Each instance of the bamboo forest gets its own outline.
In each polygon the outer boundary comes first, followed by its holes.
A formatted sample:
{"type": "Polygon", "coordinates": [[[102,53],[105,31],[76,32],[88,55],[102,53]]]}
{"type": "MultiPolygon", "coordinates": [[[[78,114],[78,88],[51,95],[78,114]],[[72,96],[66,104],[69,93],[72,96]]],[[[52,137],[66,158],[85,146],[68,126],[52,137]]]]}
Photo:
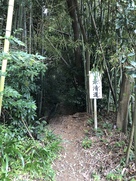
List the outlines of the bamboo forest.
{"type": "Polygon", "coordinates": [[[0,75],[0,180],[3,181],[136,181],[136,0],[0,0],[0,66],[1,70],[0,75]]]}

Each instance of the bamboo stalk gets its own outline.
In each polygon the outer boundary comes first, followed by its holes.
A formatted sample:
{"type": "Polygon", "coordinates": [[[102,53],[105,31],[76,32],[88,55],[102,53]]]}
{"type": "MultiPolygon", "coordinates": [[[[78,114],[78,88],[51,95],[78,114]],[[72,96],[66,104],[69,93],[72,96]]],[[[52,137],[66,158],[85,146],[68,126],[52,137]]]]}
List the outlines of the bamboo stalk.
{"type": "Polygon", "coordinates": [[[32,1],[30,1],[30,11],[29,24],[29,51],[30,55],[32,51],[32,13],[33,15],[32,8],[32,1]]]}
{"type": "Polygon", "coordinates": [[[134,119],[133,122],[130,135],[129,142],[127,149],[126,158],[126,164],[127,166],[129,162],[129,158],[132,144],[134,136],[134,119]]]}
{"type": "Polygon", "coordinates": [[[26,13],[26,7],[24,7],[24,40],[26,47],[25,46],[25,51],[28,52],[28,46],[27,33],[27,26],[26,13]]]}
{"type": "MultiPolygon", "coordinates": [[[[4,42],[4,53],[8,53],[9,49],[9,42],[8,38],[9,38],[11,34],[12,20],[13,14],[14,4],[14,0],[9,0],[8,10],[7,17],[6,29],[6,33],[5,34],[6,38],[4,42]]],[[[2,63],[1,74],[2,74],[0,78],[0,114],[1,116],[2,103],[3,95],[5,80],[5,74],[7,66],[7,59],[3,59],[2,63]]]]}
{"type": "MultiPolygon", "coordinates": [[[[134,91],[135,96],[135,100],[134,113],[133,117],[134,127],[134,147],[135,161],[135,168],[136,166],[136,87],[134,91]]],[[[136,84],[136,78],[135,80],[135,86],[136,84]]]]}

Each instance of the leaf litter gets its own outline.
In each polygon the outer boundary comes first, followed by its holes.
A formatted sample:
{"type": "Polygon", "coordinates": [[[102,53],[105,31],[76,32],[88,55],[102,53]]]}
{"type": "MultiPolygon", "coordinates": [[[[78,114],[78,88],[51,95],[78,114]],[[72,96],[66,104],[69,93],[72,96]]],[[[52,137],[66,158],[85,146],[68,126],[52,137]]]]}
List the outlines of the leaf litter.
{"type": "Polygon", "coordinates": [[[108,181],[112,180],[121,181],[119,180],[126,181],[131,181],[136,179],[136,170],[134,165],[133,152],[132,153],[128,167],[125,164],[125,160],[128,141],[128,137],[115,128],[115,119],[116,117],[114,112],[107,113],[102,111],[101,115],[98,115],[98,130],[95,132],[93,122],[93,117],[86,113],[77,113],[73,115],[57,116],[51,119],[49,126],[54,134],[61,136],[62,140],[62,146],[63,148],[60,153],[58,159],[54,160],[53,167],[56,172],[56,181],[108,181]],[[83,140],[85,145],[89,143],[84,141],[86,138],[90,139],[92,144],[86,149],[83,146],[83,140]]]}

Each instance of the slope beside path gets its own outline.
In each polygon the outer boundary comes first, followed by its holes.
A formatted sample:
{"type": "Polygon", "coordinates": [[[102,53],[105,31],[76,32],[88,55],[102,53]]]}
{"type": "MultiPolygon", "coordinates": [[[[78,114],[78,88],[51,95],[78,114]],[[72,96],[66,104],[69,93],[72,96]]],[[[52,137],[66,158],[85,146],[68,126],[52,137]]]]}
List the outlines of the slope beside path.
{"type": "MultiPolygon", "coordinates": [[[[55,134],[61,137],[63,141],[62,140],[62,145],[63,149],[60,153],[59,158],[53,163],[53,167],[56,172],[56,181],[92,181],[96,180],[105,181],[110,180],[107,176],[109,172],[114,172],[119,167],[121,158],[123,158],[124,154],[123,150],[125,145],[124,145],[127,138],[121,133],[116,131],[112,129],[108,129],[104,128],[99,130],[96,135],[93,126],[88,125],[88,120],[91,120],[90,116],[86,113],[77,113],[73,115],[62,116],[51,119],[49,126],[53,132],[55,134]],[[92,142],[91,148],[85,149],[83,147],[83,142],[87,136],[92,142]],[[116,143],[122,143],[121,147],[116,143]]],[[[109,116],[101,118],[104,123],[108,125],[112,126],[115,124],[111,124],[116,120],[114,114],[109,115],[109,116]]]]}

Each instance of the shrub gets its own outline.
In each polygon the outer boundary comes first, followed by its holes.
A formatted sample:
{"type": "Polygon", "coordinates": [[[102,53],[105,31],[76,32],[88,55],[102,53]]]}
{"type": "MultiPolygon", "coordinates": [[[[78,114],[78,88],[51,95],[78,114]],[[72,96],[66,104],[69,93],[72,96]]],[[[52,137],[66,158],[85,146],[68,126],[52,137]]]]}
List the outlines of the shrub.
{"type": "Polygon", "coordinates": [[[91,140],[87,137],[86,136],[82,142],[82,147],[85,149],[90,148],[92,145],[92,140],[91,140]]]}
{"type": "Polygon", "coordinates": [[[39,78],[40,74],[45,72],[46,68],[46,66],[44,62],[43,61],[45,58],[37,54],[36,55],[30,54],[20,51],[16,52],[11,52],[7,55],[3,54],[0,54],[0,59],[2,62],[2,59],[7,58],[8,60],[8,66],[6,76],[6,82],[4,94],[3,105],[3,118],[7,117],[6,118],[5,120],[12,122],[13,120],[19,122],[17,121],[22,119],[26,120],[28,124],[29,123],[34,120],[34,119],[36,115],[36,104],[32,96],[32,94],[37,92],[36,91],[40,88],[36,85],[36,82],[39,78]]]}
{"type": "Polygon", "coordinates": [[[46,129],[45,130],[42,141],[35,141],[26,137],[20,138],[17,133],[14,132],[11,127],[3,126],[5,125],[0,125],[0,156],[1,154],[0,161],[0,180],[19,180],[19,178],[27,177],[27,179],[29,178],[30,180],[34,179],[47,180],[45,181],[50,180],[50,181],[54,179],[55,174],[51,166],[52,162],[57,156],[57,154],[61,147],[59,146],[60,142],[60,139],[55,136],[52,132],[46,129]]]}

